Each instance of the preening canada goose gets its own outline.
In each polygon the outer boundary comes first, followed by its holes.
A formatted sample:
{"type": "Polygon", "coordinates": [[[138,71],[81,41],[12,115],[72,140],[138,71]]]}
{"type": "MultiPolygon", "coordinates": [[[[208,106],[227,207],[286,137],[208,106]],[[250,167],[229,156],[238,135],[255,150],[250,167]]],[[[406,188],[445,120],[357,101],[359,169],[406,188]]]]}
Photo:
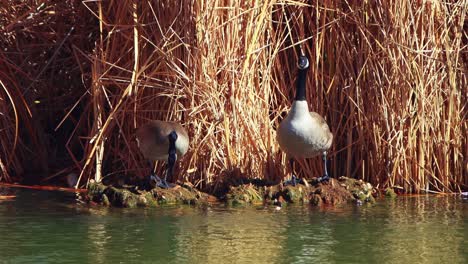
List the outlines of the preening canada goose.
{"type": "Polygon", "coordinates": [[[178,122],[170,122],[155,120],[147,123],[139,128],[136,133],[136,138],[138,146],[144,157],[150,161],[167,160],[167,170],[164,179],[162,180],[153,173],[154,165],[152,162],[151,169],[152,174],[149,177],[151,187],[158,186],[165,188],[169,188],[170,186],[167,182],[167,177],[172,180],[172,177],[174,165],[178,157],[182,157],[187,152],[189,144],[189,137],[187,131],[178,122]]]}
{"type": "MultiPolygon", "coordinates": [[[[310,158],[322,154],[324,165],[324,175],[318,179],[319,182],[329,180],[327,169],[327,152],[331,146],[333,138],[328,126],[323,118],[317,113],[313,112],[309,112],[308,104],[306,98],[306,80],[307,70],[309,66],[309,62],[306,56],[300,55],[298,65],[298,72],[296,88],[296,95],[290,110],[286,118],[281,122],[277,132],[277,139],[282,150],[289,156],[290,160],[291,171],[293,172],[293,166],[294,158],[310,158]]],[[[293,173],[291,182],[294,186],[296,183],[296,178],[293,173]]]]}

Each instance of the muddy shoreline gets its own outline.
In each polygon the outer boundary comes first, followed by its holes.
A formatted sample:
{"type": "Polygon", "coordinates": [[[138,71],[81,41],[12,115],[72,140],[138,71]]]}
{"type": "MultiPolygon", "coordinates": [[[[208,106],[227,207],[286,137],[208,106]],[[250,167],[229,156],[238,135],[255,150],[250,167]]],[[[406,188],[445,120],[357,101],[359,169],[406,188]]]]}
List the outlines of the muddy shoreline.
{"type": "Polygon", "coordinates": [[[140,190],[135,186],[107,186],[100,183],[91,182],[86,195],[89,202],[95,203],[106,206],[134,208],[135,207],[155,207],[163,205],[173,205],[177,204],[198,205],[217,203],[225,203],[232,206],[247,205],[274,205],[279,207],[289,204],[309,204],[314,206],[327,205],[339,205],[349,203],[374,203],[377,196],[382,195],[389,197],[395,197],[393,190],[388,189],[383,193],[378,192],[370,183],[341,176],[339,179],[332,179],[328,182],[321,183],[305,182],[295,186],[279,184],[273,185],[268,185],[257,183],[240,184],[226,188],[225,192],[212,195],[198,190],[189,183],[180,183],[171,189],[164,189],[157,187],[151,190],[140,190]]]}

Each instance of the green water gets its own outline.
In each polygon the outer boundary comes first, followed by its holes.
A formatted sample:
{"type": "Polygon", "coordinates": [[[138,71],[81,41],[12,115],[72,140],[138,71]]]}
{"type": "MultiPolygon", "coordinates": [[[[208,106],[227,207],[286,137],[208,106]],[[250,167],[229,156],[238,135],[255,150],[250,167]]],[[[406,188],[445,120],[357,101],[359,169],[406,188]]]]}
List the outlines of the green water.
{"type": "Polygon", "coordinates": [[[113,209],[90,207],[76,202],[73,195],[54,192],[0,189],[0,194],[14,194],[17,198],[7,201],[0,201],[0,263],[454,263],[468,263],[468,202],[459,196],[398,198],[394,201],[381,200],[374,206],[347,206],[343,208],[313,208],[306,206],[288,207],[277,211],[273,207],[239,208],[229,208],[218,206],[201,208],[184,206],[149,209],[113,209]]]}

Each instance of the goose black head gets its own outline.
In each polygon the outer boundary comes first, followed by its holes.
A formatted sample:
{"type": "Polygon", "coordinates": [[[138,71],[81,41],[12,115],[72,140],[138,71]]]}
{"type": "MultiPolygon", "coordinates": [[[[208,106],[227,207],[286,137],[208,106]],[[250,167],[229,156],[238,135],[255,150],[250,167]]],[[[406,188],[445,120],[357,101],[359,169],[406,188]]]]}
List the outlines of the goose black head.
{"type": "Polygon", "coordinates": [[[174,131],[173,131],[167,136],[169,137],[169,141],[171,142],[175,142],[177,140],[178,136],[176,132],[174,131]]]}
{"type": "Polygon", "coordinates": [[[309,66],[309,61],[307,57],[302,55],[300,55],[298,61],[298,67],[300,70],[304,70],[308,68],[309,66]]]}

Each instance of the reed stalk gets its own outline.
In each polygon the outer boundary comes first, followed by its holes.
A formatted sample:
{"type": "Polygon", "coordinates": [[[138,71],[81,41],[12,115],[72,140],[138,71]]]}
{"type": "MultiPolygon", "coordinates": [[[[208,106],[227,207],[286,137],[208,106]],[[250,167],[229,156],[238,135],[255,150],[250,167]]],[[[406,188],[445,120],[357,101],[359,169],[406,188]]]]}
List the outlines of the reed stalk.
{"type": "MultiPolygon", "coordinates": [[[[80,186],[86,185],[87,180],[147,175],[150,171],[135,144],[134,135],[136,127],[151,119],[182,121],[191,136],[191,148],[178,165],[178,180],[192,182],[199,188],[213,190],[244,177],[279,181],[289,173],[285,154],[278,149],[275,129],[287,113],[293,98],[298,47],[302,47],[311,60],[307,98],[311,109],[325,117],[335,137],[331,153],[330,171],[334,177],[344,175],[365,180],[382,187],[395,187],[409,193],[422,191],[449,192],[468,188],[467,59],[465,24],[468,1],[334,1],[271,0],[241,1],[226,0],[154,1],[114,0],[104,1],[58,1],[47,0],[37,5],[32,1],[5,1],[0,4],[0,32],[6,37],[0,41],[0,79],[3,83],[0,93],[1,124],[0,181],[10,181],[11,175],[29,177],[22,167],[32,152],[53,173],[77,170],[81,172],[80,186]]],[[[302,177],[311,178],[323,174],[320,158],[299,160],[295,169],[302,177]]],[[[163,164],[157,164],[157,173],[163,173],[163,164]]],[[[35,173],[39,173],[44,165],[36,165],[35,173]]]]}

